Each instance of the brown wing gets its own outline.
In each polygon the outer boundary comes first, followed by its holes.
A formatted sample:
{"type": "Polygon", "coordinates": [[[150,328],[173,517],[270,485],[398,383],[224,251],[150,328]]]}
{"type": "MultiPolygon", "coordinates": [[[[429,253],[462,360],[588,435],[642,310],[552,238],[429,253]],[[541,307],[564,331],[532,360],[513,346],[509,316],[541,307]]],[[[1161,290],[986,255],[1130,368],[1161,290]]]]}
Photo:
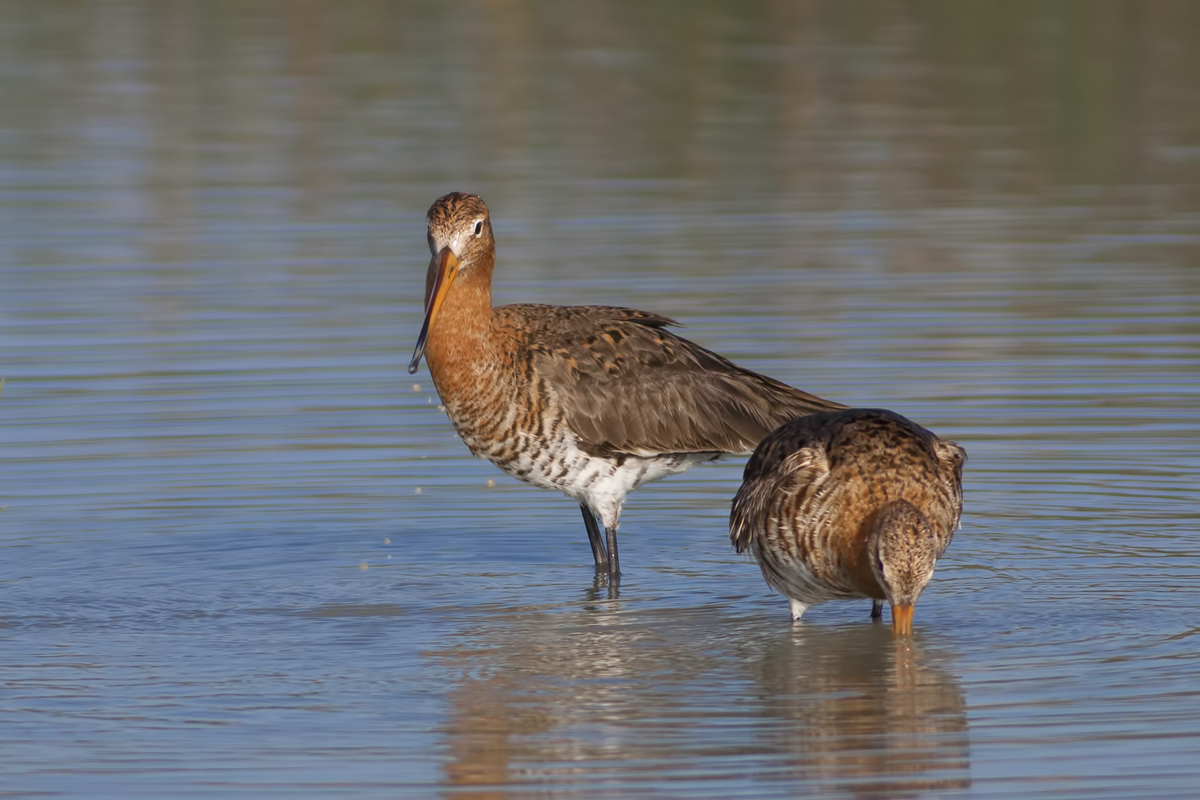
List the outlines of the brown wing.
{"type": "MultiPolygon", "coordinates": [[[[962,507],[961,470],[967,454],[958,444],[939,439],[936,435],[896,413],[879,409],[852,409],[830,414],[817,414],[795,419],[774,432],[758,446],[745,468],[743,485],[735,499],[731,519],[731,537],[739,551],[750,543],[750,531],[763,529],[773,495],[809,491],[827,474],[832,485],[825,502],[848,508],[900,498],[908,500],[929,519],[937,539],[937,556],[944,552],[958,526],[962,507]]],[[[803,502],[788,513],[797,513],[803,502]]]]}
{"type": "Polygon", "coordinates": [[[939,556],[949,545],[953,535],[959,529],[963,503],[962,480],[962,470],[967,458],[966,450],[955,442],[937,439],[934,444],[934,450],[939,464],[942,488],[942,530],[938,531],[940,551],[939,556]]]}
{"type": "Polygon", "coordinates": [[[630,309],[596,306],[507,306],[496,312],[519,314],[529,331],[527,344],[535,353],[534,368],[560,397],[569,423],[584,448],[596,454],[736,453],[749,451],[771,431],[793,417],[843,407],[740,367],[718,355],[664,329],[675,322],[663,316],[630,309]]]}
{"type": "Polygon", "coordinates": [[[736,494],[731,507],[729,534],[731,542],[739,553],[744,552],[750,545],[753,538],[767,530],[772,510],[785,495],[808,490],[830,471],[823,445],[819,442],[789,441],[773,434],[757,448],[746,467],[743,483],[736,494]]]}

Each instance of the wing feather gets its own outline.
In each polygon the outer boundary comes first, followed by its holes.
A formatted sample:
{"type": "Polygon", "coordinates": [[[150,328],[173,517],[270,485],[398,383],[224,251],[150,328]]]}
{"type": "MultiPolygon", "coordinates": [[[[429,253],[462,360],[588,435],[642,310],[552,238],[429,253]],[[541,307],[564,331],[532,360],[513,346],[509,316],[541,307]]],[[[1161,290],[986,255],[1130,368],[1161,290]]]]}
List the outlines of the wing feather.
{"type": "Polygon", "coordinates": [[[829,472],[829,463],[823,448],[818,442],[788,452],[788,444],[773,437],[756,451],[746,468],[744,481],[732,503],[730,519],[730,539],[738,553],[745,551],[756,534],[768,530],[770,515],[780,499],[807,490],[829,472]]]}
{"type": "Polygon", "coordinates": [[[525,346],[534,352],[535,370],[557,394],[568,422],[583,447],[596,454],[731,453],[749,452],[771,431],[794,417],[843,407],[744,368],[665,329],[675,322],[663,316],[631,309],[599,306],[524,306],[498,307],[497,312],[517,315],[527,330],[525,346]]]}

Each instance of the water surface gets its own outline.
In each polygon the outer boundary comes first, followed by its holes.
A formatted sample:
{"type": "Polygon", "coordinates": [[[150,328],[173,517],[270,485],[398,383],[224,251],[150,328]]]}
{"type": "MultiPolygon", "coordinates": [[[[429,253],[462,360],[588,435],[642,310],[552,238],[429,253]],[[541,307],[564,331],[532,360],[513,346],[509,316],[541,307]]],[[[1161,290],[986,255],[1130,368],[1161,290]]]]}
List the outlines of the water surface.
{"type": "Polygon", "coordinates": [[[1186,3],[890,5],[476,4],[465,10],[386,3],[27,3],[0,11],[0,552],[0,791],[22,796],[322,796],[1189,797],[1200,779],[1200,663],[1195,612],[1200,438],[1200,119],[1196,9],[1186,3]],[[499,250],[497,301],[596,302],[649,308],[687,323],[686,335],[747,365],[831,399],[896,409],[968,448],[964,525],[918,607],[914,640],[897,643],[860,602],[819,605],[796,627],[751,562],[732,553],[724,526],[743,463],[733,458],[639,490],[625,506],[620,597],[596,589],[579,510],[570,500],[521,485],[469,456],[441,412],[427,372],[405,373],[418,327],[426,256],[423,214],[435,197],[454,189],[480,192],[491,205],[499,250]]]}

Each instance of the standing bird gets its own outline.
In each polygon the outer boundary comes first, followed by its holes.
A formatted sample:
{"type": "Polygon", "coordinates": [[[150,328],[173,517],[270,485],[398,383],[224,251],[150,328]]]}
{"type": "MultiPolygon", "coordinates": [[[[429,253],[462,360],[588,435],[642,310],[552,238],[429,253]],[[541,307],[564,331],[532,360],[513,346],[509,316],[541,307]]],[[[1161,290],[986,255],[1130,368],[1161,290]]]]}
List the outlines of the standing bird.
{"type": "Polygon", "coordinates": [[[801,417],[783,425],[760,443],[746,466],[743,483],[733,501],[729,536],[738,553],[750,548],[768,585],[789,597],[793,620],[799,620],[809,606],[832,599],[866,597],[873,598],[872,618],[881,617],[883,600],[891,603],[893,634],[910,635],[914,605],[959,526],[962,507],[961,475],[967,452],[892,411],[872,409],[850,409],[801,417]]]}
{"type": "Polygon", "coordinates": [[[496,252],[488,208],[479,196],[455,192],[438,199],[427,212],[428,241],[432,256],[426,280],[425,316],[408,372],[416,372],[423,354],[447,414],[469,450],[517,478],[540,487],[560,491],[580,504],[598,573],[620,576],[616,533],[625,496],[640,485],[726,454],[748,452],[769,432],[793,417],[843,407],[743,368],[665,329],[675,322],[657,314],[619,307],[521,304],[493,307],[490,292],[496,252]],[[607,536],[602,540],[595,522],[598,516],[607,536]]]}

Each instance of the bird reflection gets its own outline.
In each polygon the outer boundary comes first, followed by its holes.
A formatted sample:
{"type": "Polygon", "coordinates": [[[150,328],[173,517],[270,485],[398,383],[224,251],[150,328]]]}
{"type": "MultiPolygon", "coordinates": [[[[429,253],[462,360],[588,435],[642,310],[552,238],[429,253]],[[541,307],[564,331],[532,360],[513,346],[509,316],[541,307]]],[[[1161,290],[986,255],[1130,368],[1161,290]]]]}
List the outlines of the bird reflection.
{"type": "Polygon", "coordinates": [[[426,654],[449,681],[447,718],[440,728],[448,753],[442,782],[457,794],[469,788],[473,797],[508,796],[512,791],[543,792],[602,785],[617,793],[638,786],[651,773],[657,781],[683,777],[743,791],[764,780],[802,791],[832,787],[858,797],[898,797],[969,785],[969,742],[963,693],[950,674],[928,664],[914,641],[894,640],[883,626],[783,628],[718,607],[638,609],[586,600],[568,609],[520,608],[490,612],[453,647],[426,654]]]}
{"type": "Polygon", "coordinates": [[[763,713],[795,724],[772,728],[776,749],[791,753],[791,770],[778,777],[799,778],[823,784],[834,783],[855,797],[895,798],[969,786],[969,744],[965,697],[952,676],[927,664],[917,643],[892,638],[881,624],[866,627],[793,627],[770,645],[753,667],[763,691],[763,713]]]}

